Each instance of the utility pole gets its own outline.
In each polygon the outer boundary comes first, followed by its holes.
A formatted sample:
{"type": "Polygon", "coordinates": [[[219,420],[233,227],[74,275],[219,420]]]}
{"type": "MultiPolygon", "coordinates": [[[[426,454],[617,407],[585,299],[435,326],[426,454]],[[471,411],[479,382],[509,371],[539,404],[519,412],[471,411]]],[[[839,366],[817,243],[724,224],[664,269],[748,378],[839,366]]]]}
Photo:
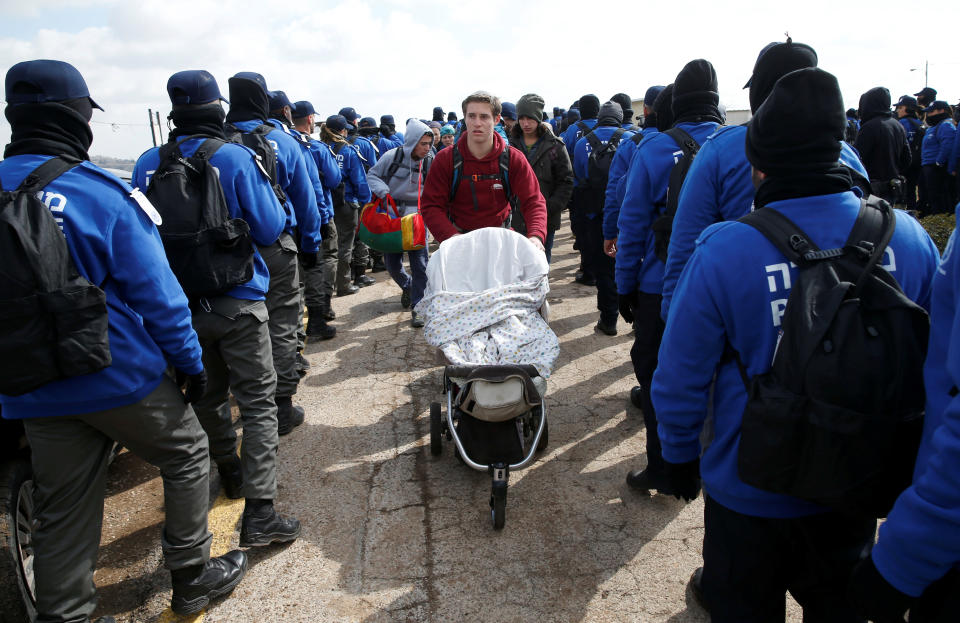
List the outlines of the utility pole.
{"type": "Polygon", "coordinates": [[[929,61],[925,59],[925,88],[929,87],[928,86],[928,79],[929,61]]]}
{"type": "Polygon", "coordinates": [[[156,133],[154,129],[154,114],[152,110],[148,108],[148,116],[150,124],[150,131],[153,144],[153,148],[157,146],[157,142],[156,133]]]}

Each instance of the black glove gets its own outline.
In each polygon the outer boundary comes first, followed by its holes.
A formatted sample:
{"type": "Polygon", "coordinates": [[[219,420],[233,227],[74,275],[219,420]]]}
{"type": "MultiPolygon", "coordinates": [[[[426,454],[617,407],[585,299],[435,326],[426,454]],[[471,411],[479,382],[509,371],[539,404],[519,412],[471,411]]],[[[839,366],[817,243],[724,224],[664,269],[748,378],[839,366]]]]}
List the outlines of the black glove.
{"type": "Polygon", "coordinates": [[[320,232],[322,240],[330,240],[336,237],[336,232],[332,220],[326,223],[322,224],[320,228],[320,232]]]}
{"type": "Polygon", "coordinates": [[[855,567],[850,582],[849,590],[850,598],[860,616],[877,623],[903,623],[905,613],[911,605],[913,599],[892,586],[878,571],[870,555],[855,567]]]}
{"type": "Polygon", "coordinates": [[[381,134],[386,138],[390,137],[395,133],[388,124],[381,124],[379,128],[381,134]]]}
{"type": "Polygon", "coordinates": [[[685,463],[676,463],[664,462],[664,473],[670,490],[677,499],[683,499],[687,501],[693,501],[699,494],[701,489],[699,467],[699,458],[685,463]]]}
{"type": "Polygon", "coordinates": [[[311,253],[305,252],[300,252],[300,259],[302,263],[305,268],[310,269],[314,268],[318,263],[318,259],[319,253],[315,252],[311,253]]]}
{"type": "Polygon", "coordinates": [[[632,295],[626,295],[620,294],[618,304],[620,314],[627,323],[634,323],[634,312],[633,310],[635,301],[635,297],[632,295]]]}
{"type": "Polygon", "coordinates": [[[201,398],[205,393],[207,385],[207,376],[206,371],[202,369],[198,374],[188,375],[178,370],[176,373],[176,384],[184,390],[184,403],[192,403],[201,398]]]}

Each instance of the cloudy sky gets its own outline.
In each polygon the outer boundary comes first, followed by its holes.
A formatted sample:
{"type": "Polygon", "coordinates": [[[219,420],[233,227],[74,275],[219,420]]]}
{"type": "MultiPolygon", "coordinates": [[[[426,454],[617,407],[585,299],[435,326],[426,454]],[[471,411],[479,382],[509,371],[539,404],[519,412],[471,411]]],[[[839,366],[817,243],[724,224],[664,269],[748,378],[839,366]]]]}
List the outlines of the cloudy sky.
{"type": "MultiPolygon", "coordinates": [[[[171,73],[185,69],[207,69],[216,76],[226,95],[227,78],[240,70],[263,73],[271,89],[284,89],[293,100],[309,99],[323,116],[352,105],[364,116],[429,117],[434,105],[459,112],[459,103],[467,93],[482,88],[513,102],[526,92],[541,93],[549,107],[566,107],[583,93],[596,93],[603,101],[621,90],[638,99],[650,84],[668,84],[688,60],[705,57],[716,66],[722,102],[731,109],[748,107],[747,92],[741,88],[749,76],[758,51],[769,41],[784,39],[784,33],[817,49],[821,67],[838,76],[848,107],[856,107],[860,93],[876,85],[888,86],[894,98],[924,86],[923,64],[929,60],[929,82],[953,105],[960,99],[960,54],[956,54],[957,13],[941,7],[933,14],[905,8],[908,3],[877,0],[869,3],[811,0],[800,2],[745,1],[603,2],[522,0],[514,2],[460,2],[448,0],[323,0],[285,3],[189,0],[0,0],[0,68],[35,57],[68,60],[84,74],[93,97],[107,112],[95,111],[93,154],[134,158],[151,145],[146,109],[170,111],[164,84],[171,73]]],[[[9,141],[9,124],[0,119],[0,145],[9,141]]]]}

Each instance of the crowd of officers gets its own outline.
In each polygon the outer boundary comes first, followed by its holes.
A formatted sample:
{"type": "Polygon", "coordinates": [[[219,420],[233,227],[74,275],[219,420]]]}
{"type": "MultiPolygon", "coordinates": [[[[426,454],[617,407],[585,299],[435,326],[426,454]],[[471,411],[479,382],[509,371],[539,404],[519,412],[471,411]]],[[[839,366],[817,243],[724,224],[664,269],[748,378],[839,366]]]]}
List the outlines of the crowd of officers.
{"type": "MultiPolygon", "coordinates": [[[[915,485],[906,491],[874,544],[876,523],[756,489],[740,481],[734,463],[746,390],[724,347],[733,346],[752,375],[770,366],[791,271],[776,248],[731,221],[766,204],[787,213],[825,249],[843,244],[863,197],[873,193],[930,213],[952,211],[959,146],[950,107],[926,90],[898,101],[894,120],[887,89],[875,88],[862,96],[854,145],[842,142],[848,123],[835,77],[819,68],[813,48],[790,40],[763,47],[748,82],[752,123],[725,127],[714,67],[702,58],[688,63],[670,85],[649,87],[638,120],[623,92],[602,103],[591,94],[546,120],[543,97],[530,93],[511,103],[480,91],[463,100],[463,121],[435,107],[432,121],[409,120],[401,134],[389,114],[376,121],[347,106],[317,127],[314,106],[268,89],[263,75],[242,71],[229,79],[229,102],[208,71],[180,71],[169,78],[171,140],[189,158],[207,138],[264,131],[276,155],[276,180],[268,179],[253,150],[228,141],[212,156],[231,216],[245,220],[257,245],[253,279],[221,296],[188,300],[167,266],[159,236],[144,198],[89,162],[93,100],[79,71],[60,61],[26,61],[6,74],[6,114],[14,131],[0,166],[2,188],[13,188],[50,156],[69,156],[82,162],[48,186],[65,199],[57,216],[78,270],[107,292],[113,364],[99,373],[52,383],[20,397],[3,397],[3,417],[23,420],[36,472],[35,578],[40,622],[88,621],[96,603],[93,576],[101,527],[106,465],[115,440],[160,468],[166,498],[162,548],[173,582],[172,610],[192,614],[233,589],[246,572],[246,555],[239,550],[211,559],[207,517],[209,457],[215,461],[227,496],[245,499],[239,546],[252,547],[292,541],[300,534],[300,522],[276,511],[278,438],[303,423],[304,411],[292,401],[309,364],[301,354],[306,337],[334,338],[332,295],[349,296],[371,281],[365,270],[385,268],[401,289],[401,305],[414,308],[423,295],[427,251],[409,253],[410,276],[400,255],[377,256],[354,239],[360,206],[390,192],[406,214],[418,208],[437,242],[485,226],[513,227],[549,256],[563,211],[568,209],[582,263],[576,281],[597,287],[598,332],[615,336],[620,316],[636,331],[631,356],[638,384],[629,396],[646,422],[647,465],[626,475],[632,489],[692,499],[706,489],[704,564],[690,579],[695,593],[717,622],[784,620],[784,594],[790,590],[811,621],[894,620],[935,621],[943,589],[960,559],[959,417],[953,409],[956,349],[931,349],[928,400],[939,399],[927,420],[915,485]],[[679,193],[666,262],[657,252],[652,226],[673,193],[679,193]],[[680,189],[670,187],[672,170],[683,150],[669,130],[677,127],[699,148],[680,189]],[[604,187],[597,191],[589,155],[612,140],[619,141],[604,187]],[[924,127],[919,177],[912,168],[911,140],[924,127]],[[244,442],[240,446],[229,414],[231,393],[239,410],[244,442]],[[703,448],[700,437],[710,411],[713,441],[703,448]]],[[[953,345],[953,257],[942,258],[914,217],[900,211],[888,267],[908,296],[933,312],[932,337],[953,345]]],[[[146,189],[159,165],[159,147],[140,156],[131,186],[146,189]]]]}

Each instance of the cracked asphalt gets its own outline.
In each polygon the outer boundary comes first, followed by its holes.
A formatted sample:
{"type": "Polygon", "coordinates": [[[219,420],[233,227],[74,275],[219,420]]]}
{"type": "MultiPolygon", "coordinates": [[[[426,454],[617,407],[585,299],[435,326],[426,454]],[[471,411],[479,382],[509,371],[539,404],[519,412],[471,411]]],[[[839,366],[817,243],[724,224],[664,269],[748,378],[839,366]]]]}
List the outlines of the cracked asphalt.
{"type": "MultiPolygon", "coordinates": [[[[246,622],[545,621],[702,623],[709,620],[685,586],[701,559],[703,499],[686,504],[671,497],[637,495],[625,486],[625,472],[645,464],[642,414],[627,402],[635,381],[629,360],[632,332],[622,321],[614,338],[596,332],[595,289],[572,283],[579,262],[566,224],[558,233],[551,274],[551,326],[561,339],[561,354],[547,393],[550,445],[531,466],[511,474],[504,531],[492,530],[489,511],[490,477],[459,464],[447,442],[439,458],[429,453],[429,403],[440,398],[440,362],[399,305],[399,290],[384,272],[375,275],[379,282],[350,297],[335,298],[337,338],[308,345],[305,352],[312,366],[295,399],[306,409],[306,423],[280,441],[278,507],[303,521],[301,539],[286,546],[249,550],[250,571],[231,597],[218,601],[199,617],[174,617],[169,611],[169,575],[163,569],[158,548],[163,494],[155,470],[126,453],[113,465],[97,581],[101,599],[98,614],[112,614],[120,621],[246,622]]],[[[237,546],[240,503],[214,502],[219,519],[210,525],[225,549],[237,546]]],[[[801,621],[797,607],[790,602],[788,621],[801,621]]]]}

